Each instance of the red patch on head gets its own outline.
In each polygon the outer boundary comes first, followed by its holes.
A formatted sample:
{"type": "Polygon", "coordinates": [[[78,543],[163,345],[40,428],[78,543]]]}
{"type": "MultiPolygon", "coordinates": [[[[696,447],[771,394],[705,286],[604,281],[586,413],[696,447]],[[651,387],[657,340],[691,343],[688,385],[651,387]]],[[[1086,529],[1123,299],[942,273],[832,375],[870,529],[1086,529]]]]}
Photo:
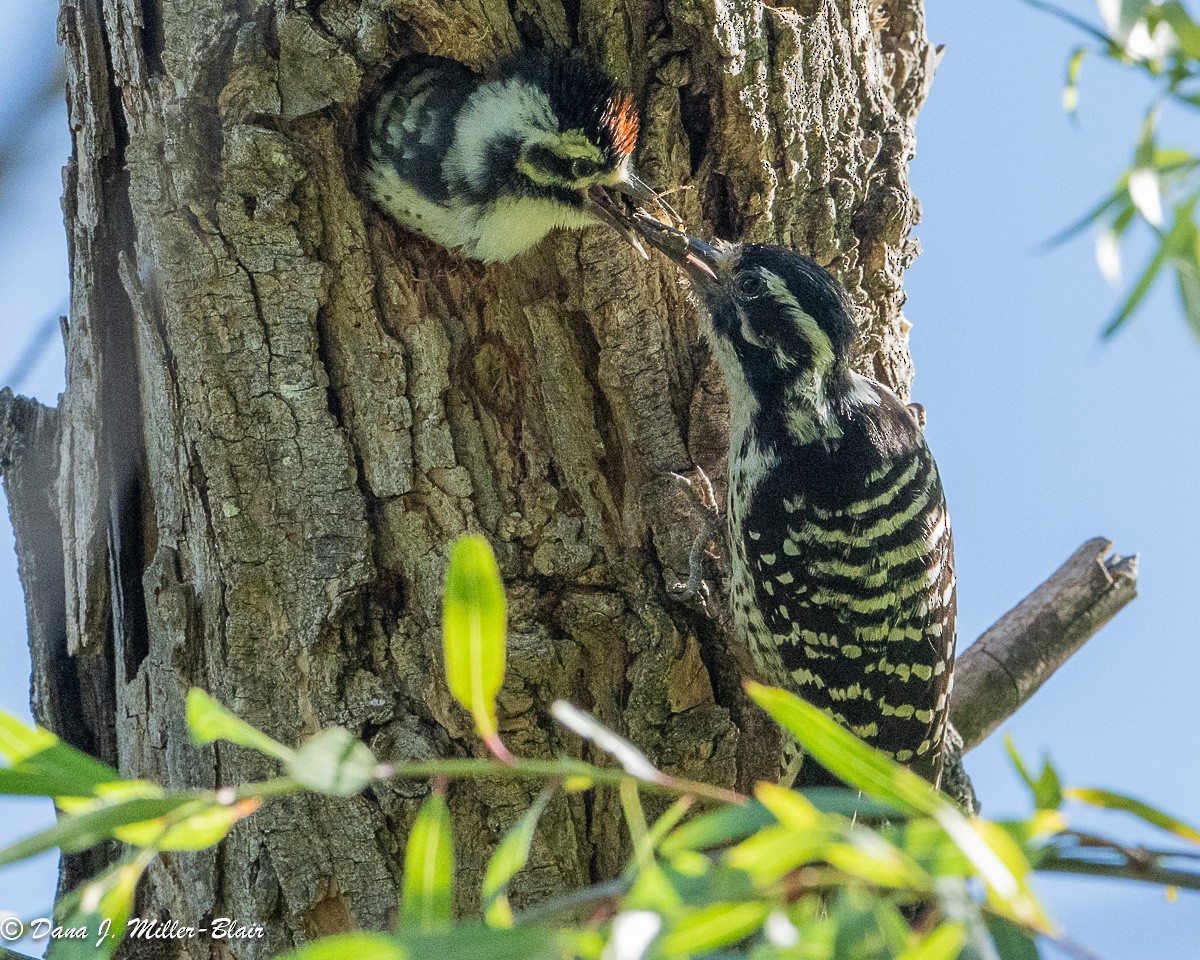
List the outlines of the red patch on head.
{"type": "Polygon", "coordinates": [[[623,158],[631,155],[636,145],[639,131],[639,118],[632,94],[619,93],[609,99],[600,122],[610,133],[614,150],[623,158]]]}

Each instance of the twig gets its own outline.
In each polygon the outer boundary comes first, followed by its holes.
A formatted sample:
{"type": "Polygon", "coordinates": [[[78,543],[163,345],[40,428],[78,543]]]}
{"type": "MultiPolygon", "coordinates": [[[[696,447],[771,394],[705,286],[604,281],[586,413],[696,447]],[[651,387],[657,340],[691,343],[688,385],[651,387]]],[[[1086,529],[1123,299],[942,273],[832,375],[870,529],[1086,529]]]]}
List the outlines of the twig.
{"type": "Polygon", "coordinates": [[[983,634],[957,658],[951,719],[963,738],[965,751],[974,748],[1032,697],[1039,687],[1114,615],[1137,595],[1137,558],[1111,554],[1113,544],[1103,537],[1087,541],[1048,579],[983,634]]]}
{"type": "Polygon", "coordinates": [[[516,915],[515,922],[519,924],[540,923],[564,913],[570,913],[582,906],[617,900],[629,891],[632,885],[632,880],[626,876],[570,892],[525,909],[516,915]]]}
{"type": "Polygon", "coordinates": [[[1124,862],[1104,862],[1056,856],[1052,856],[1037,864],[1037,871],[1114,878],[1200,891],[1200,875],[1191,872],[1163,867],[1158,865],[1124,862]]]}
{"type": "Polygon", "coordinates": [[[1200,871],[1176,868],[1172,862],[1180,860],[1195,860],[1200,856],[1190,851],[1154,850],[1139,846],[1129,847],[1106,838],[1085,833],[1067,832],[1053,838],[1045,856],[1039,860],[1037,870],[1119,878],[1200,891],[1200,871]]]}

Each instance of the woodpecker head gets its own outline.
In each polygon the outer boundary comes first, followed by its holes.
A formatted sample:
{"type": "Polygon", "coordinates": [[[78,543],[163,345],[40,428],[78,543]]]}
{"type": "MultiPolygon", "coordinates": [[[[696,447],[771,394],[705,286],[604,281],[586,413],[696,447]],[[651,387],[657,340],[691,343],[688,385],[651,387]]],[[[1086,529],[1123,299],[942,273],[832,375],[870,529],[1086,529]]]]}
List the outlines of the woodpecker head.
{"type": "Polygon", "coordinates": [[[644,238],[686,269],[693,289],[711,319],[710,335],[728,382],[744,382],[745,398],[730,390],[731,404],[747,403],[768,414],[785,414],[782,422],[801,443],[837,431],[835,413],[828,403],[856,384],[847,366],[855,329],[850,302],[840,284],[812,259],[780,247],[761,245],[712,245],[639,214],[636,225],[644,238]]]}
{"type": "Polygon", "coordinates": [[[611,79],[593,64],[579,57],[525,52],[501,64],[468,103],[457,122],[451,167],[472,189],[490,196],[543,201],[549,211],[558,206],[563,225],[579,225],[577,221],[601,221],[611,226],[640,248],[614,193],[624,194],[673,218],[674,214],[632,170],[631,158],[638,139],[639,117],[632,96],[619,90],[611,79]]]}

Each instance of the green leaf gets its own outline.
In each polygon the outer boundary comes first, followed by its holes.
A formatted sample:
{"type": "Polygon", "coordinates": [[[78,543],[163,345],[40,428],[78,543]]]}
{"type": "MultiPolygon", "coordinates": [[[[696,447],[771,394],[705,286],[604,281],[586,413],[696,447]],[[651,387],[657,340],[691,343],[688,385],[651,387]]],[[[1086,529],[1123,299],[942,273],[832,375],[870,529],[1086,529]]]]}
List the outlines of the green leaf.
{"type": "Polygon", "coordinates": [[[755,785],[754,791],[756,799],[771,812],[780,824],[795,829],[801,830],[827,828],[832,824],[832,820],[828,823],[812,802],[803,795],[776,784],[761,782],[755,785]]]}
{"type": "Polygon", "coordinates": [[[1122,236],[1132,222],[1133,223],[1137,213],[1136,209],[1131,204],[1124,207],[1111,221],[1111,230],[1118,238],[1122,236]]]}
{"type": "Polygon", "coordinates": [[[358,793],[369,784],[377,768],[376,759],[370,750],[347,730],[338,726],[322,731],[307,741],[292,755],[287,764],[287,771],[297,782],[316,792],[337,796],[349,796],[358,793]]]}
{"type": "Polygon", "coordinates": [[[875,886],[925,892],[931,889],[932,881],[916,862],[875,832],[867,829],[852,829],[849,834],[849,843],[832,844],[826,851],[826,860],[841,871],[875,886]]]}
{"type": "Polygon", "coordinates": [[[454,876],[453,834],[450,813],[444,797],[432,792],[422,806],[414,823],[407,842],[402,891],[402,925],[407,928],[430,930],[449,925],[452,919],[454,876]]]}
{"type": "Polygon", "coordinates": [[[567,956],[575,956],[578,936],[533,925],[501,930],[472,923],[458,925],[448,930],[431,932],[406,930],[394,935],[362,932],[333,935],[310,943],[278,960],[560,960],[567,956]]]}
{"type": "Polygon", "coordinates": [[[1180,0],[1170,0],[1159,8],[1159,16],[1168,23],[1175,34],[1185,55],[1192,60],[1200,60],[1200,27],[1189,15],[1180,0]]]}
{"type": "Polygon", "coordinates": [[[699,954],[737,942],[759,929],[770,913],[771,905],[763,900],[743,903],[716,904],[697,910],[688,912],[672,924],[670,930],[661,940],[660,953],[666,956],[699,954]]]}
{"type": "Polygon", "coordinates": [[[484,537],[474,535],[461,537],[454,545],[446,577],[443,607],[443,637],[446,678],[451,693],[473,717],[478,735],[492,743],[499,741],[495,699],[502,685],[505,671],[506,601],[498,567],[493,552],[484,537]]]}
{"type": "MultiPolygon", "coordinates": [[[[414,956],[397,939],[383,934],[363,932],[357,932],[326,937],[306,945],[298,950],[285,956],[282,960],[409,960],[414,956]]],[[[446,954],[447,959],[454,955],[446,954]]]]}
{"type": "Polygon", "coordinates": [[[1200,158],[1186,150],[1175,148],[1160,148],[1155,151],[1153,163],[1160,173],[1169,176],[1172,180],[1189,173],[1200,167],[1200,158]]]}
{"type": "Polygon", "coordinates": [[[1146,220],[1156,228],[1163,223],[1161,192],[1155,161],[1157,153],[1156,140],[1157,108],[1151,107],[1145,115],[1136,148],[1134,165],[1127,175],[1127,187],[1131,201],[1146,220]]]}
{"type": "MultiPolygon", "coordinates": [[[[676,915],[682,908],[687,897],[677,888],[678,881],[695,881],[694,877],[685,874],[681,876],[670,867],[662,867],[656,861],[652,861],[636,873],[632,885],[621,905],[622,912],[650,911],[665,917],[676,915]]],[[[701,888],[707,888],[706,877],[701,877],[701,888]]],[[[693,887],[692,894],[698,892],[693,887]]]]}
{"type": "Polygon", "coordinates": [[[46,956],[48,960],[105,960],[113,955],[124,938],[138,883],[143,872],[155,856],[154,851],[145,850],[111,867],[65,896],[55,908],[55,924],[64,928],[86,929],[90,932],[87,939],[52,939],[46,956]]]}
{"type": "Polygon", "coordinates": [[[774,813],[781,824],[809,838],[828,836],[830,841],[821,850],[821,857],[831,865],[848,874],[875,885],[924,891],[929,889],[931,881],[915,862],[874,831],[860,828],[843,818],[822,813],[806,797],[777,785],[761,783],[754,788],[757,798],[774,813]]]}
{"type": "Polygon", "coordinates": [[[1041,244],[1043,249],[1052,249],[1072,239],[1089,226],[1115,211],[1119,215],[1128,209],[1130,217],[1134,209],[1128,198],[1127,175],[1122,177],[1112,193],[1106,198],[1073,223],[1041,244]]]}
{"type": "Polygon", "coordinates": [[[941,802],[933,788],[912,772],[889,760],[807,702],[786,691],[751,682],[746,685],[750,697],[799,742],[814,759],[841,780],[891,804],[908,813],[932,815],[941,802]]]}
{"type": "Polygon", "coordinates": [[[971,863],[957,846],[934,820],[923,818],[914,818],[904,824],[896,826],[890,825],[882,829],[882,835],[911,857],[929,874],[936,877],[951,875],[970,877],[973,872],[971,863]]]}
{"type": "Polygon", "coordinates": [[[648,834],[647,840],[651,849],[659,850],[666,837],[678,824],[684,818],[695,802],[695,796],[687,795],[680,798],[673,803],[671,807],[656,819],[648,834]]]}
{"type": "Polygon", "coordinates": [[[39,727],[29,727],[7,712],[0,710],[0,753],[8,760],[15,763],[45,750],[59,743],[59,739],[51,732],[39,727]]]}
{"type": "Polygon", "coordinates": [[[1102,337],[1109,338],[1123,326],[1150,290],[1157,276],[1168,257],[1168,246],[1165,241],[1160,243],[1157,249],[1117,312],[1102,331],[1102,337]]]}
{"type": "Polygon", "coordinates": [[[1168,261],[1190,263],[1197,260],[1198,233],[1193,217],[1200,195],[1195,195],[1175,209],[1175,220],[1169,232],[1161,237],[1159,245],[1143,273],[1134,286],[1118,313],[1104,330],[1103,337],[1111,336],[1128,318],[1148,293],[1163,265],[1168,261]]]}
{"type": "Polygon", "coordinates": [[[1077,110],[1079,99],[1078,80],[1082,65],[1088,50],[1085,46],[1077,46],[1069,57],[1066,74],[1066,81],[1062,97],[1064,111],[1069,114],[1074,114],[1077,110]]]}
{"type": "Polygon", "coordinates": [[[223,840],[235,823],[256,811],[262,803],[257,798],[230,804],[216,804],[198,805],[197,812],[179,818],[179,813],[150,822],[134,824],[115,831],[116,838],[124,842],[142,846],[153,845],[157,851],[192,851],[210,848],[223,840]]]}
{"type": "Polygon", "coordinates": [[[731,805],[703,815],[681,826],[672,832],[660,846],[660,852],[663,856],[670,857],[678,853],[704,850],[741,840],[761,829],[774,824],[776,819],[769,810],[756,800],[737,807],[731,805]]]}
{"type": "Polygon", "coordinates": [[[884,957],[892,957],[904,950],[910,938],[909,927],[893,904],[854,887],[843,887],[835,897],[829,911],[829,918],[837,925],[831,956],[837,960],[880,960],[884,957]]]}
{"type": "Polygon", "coordinates": [[[1068,788],[1064,792],[1068,798],[1100,808],[1127,812],[1150,824],[1194,843],[1200,843],[1200,830],[1176,818],[1133,797],[1109,791],[1089,788],[1068,788]]]}
{"type": "Polygon", "coordinates": [[[725,853],[724,862],[728,867],[744,872],[759,889],[767,888],[797,868],[824,858],[829,847],[836,840],[832,830],[797,830],[782,826],[761,829],[725,853]]]}
{"type": "Polygon", "coordinates": [[[900,955],[896,960],[956,960],[966,943],[967,935],[965,927],[959,923],[943,923],[932,931],[926,938],[900,955]]]}
{"type": "Polygon", "coordinates": [[[1103,4],[1099,5],[1106,26],[1110,33],[1122,44],[1127,40],[1137,22],[1144,18],[1149,0],[1117,0],[1117,3],[1103,4]]]}
{"type": "Polygon", "coordinates": [[[161,786],[144,780],[122,780],[115,782],[97,785],[94,797],[64,797],[57,800],[56,805],[67,814],[78,815],[90,813],[134,799],[157,799],[165,796],[165,792],[161,786]]]}
{"type": "Polygon", "coordinates": [[[1195,210],[1200,198],[1200,192],[1193,195],[1185,202],[1176,207],[1174,224],[1166,242],[1169,247],[1175,269],[1181,304],[1190,328],[1196,336],[1200,337],[1200,234],[1195,221],[1195,210]]]}
{"type": "Polygon", "coordinates": [[[813,787],[800,791],[819,810],[824,813],[833,813],[852,818],[860,822],[870,820],[894,822],[905,818],[905,814],[892,805],[864,795],[861,791],[830,787],[813,787]]]}
{"type": "MultiPolygon", "coordinates": [[[[644,898],[636,903],[632,899],[632,892],[623,905],[623,910],[635,906],[657,910],[665,916],[677,916],[684,907],[697,908],[715,903],[734,902],[761,898],[761,891],[756,889],[751,877],[743,871],[699,854],[686,854],[656,870],[664,884],[669,885],[670,891],[657,905],[644,898]],[[676,866],[683,860],[682,868],[676,866]]],[[[636,884],[642,884],[643,876],[637,879],[636,884]]]]}
{"type": "Polygon", "coordinates": [[[632,778],[625,778],[618,785],[618,793],[624,817],[634,848],[634,854],[639,868],[643,870],[648,869],[653,863],[653,849],[650,844],[648,828],[638,786],[638,781],[632,778]]]}
{"type": "Polygon", "coordinates": [[[196,801],[192,795],[178,795],[173,797],[138,798],[116,803],[78,816],[63,816],[55,826],[19,841],[0,851],[0,867],[35,856],[56,847],[66,853],[74,853],[87,849],[116,835],[118,828],[155,819],[196,801]]]}
{"type": "Polygon", "coordinates": [[[1002,856],[979,830],[979,822],[968,821],[957,808],[914,773],[880,754],[815,707],[786,691],[751,682],[745,685],[751,698],[789,732],[816,761],[844,782],[911,813],[924,814],[936,820],[970,860],[988,887],[999,907],[1028,922],[1047,923],[1045,916],[1028,886],[1029,865],[1019,855],[1014,863],[1007,848],[1002,856]]]}
{"type": "Polygon", "coordinates": [[[1181,302],[1189,327],[1196,338],[1200,339],[1200,266],[1195,263],[1178,260],[1176,264],[1177,283],[1181,302]]]}
{"type": "MultiPolygon", "coordinates": [[[[1001,897],[999,903],[993,889],[989,891],[989,904],[993,910],[1000,906],[1005,914],[1023,923],[1036,925],[1043,929],[1050,929],[1051,925],[1047,917],[1037,908],[1022,910],[1020,905],[1035,905],[1036,901],[1028,884],[1028,878],[1032,869],[1024,850],[1009,832],[994,822],[981,818],[975,818],[970,822],[977,834],[986,844],[989,851],[997,857],[1013,877],[1017,879],[1019,891],[1016,897],[1001,897]]],[[[972,857],[973,864],[978,872],[980,864],[972,857]]]]}
{"type": "Polygon", "coordinates": [[[1043,763],[1043,768],[1040,776],[1034,787],[1034,795],[1038,809],[1047,810],[1058,809],[1061,805],[1063,800],[1061,782],[1057,772],[1047,757],[1043,763]]]}
{"type": "Polygon", "coordinates": [[[1021,927],[1004,918],[988,914],[984,919],[1000,960],[1039,960],[1039,953],[1036,943],[1031,934],[1021,927]]]}
{"type": "Polygon", "coordinates": [[[1028,819],[1013,821],[995,821],[995,825],[1006,832],[1030,857],[1036,867],[1036,859],[1051,853],[1045,845],[1047,840],[1069,829],[1068,819],[1058,810],[1040,810],[1028,819]]]}
{"type": "Polygon", "coordinates": [[[230,712],[203,690],[192,688],[188,693],[186,705],[186,721],[193,740],[199,746],[223,740],[254,750],[285,762],[291,761],[293,751],[255,728],[230,712]]]}
{"type": "Polygon", "coordinates": [[[456,925],[452,930],[434,933],[404,931],[397,938],[409,949],[412,960],[562,960],[575,954],[572,934],[535,926],[522,926],[511,929],[495,929],[476,923],[456,925]]]}
{"type": "Polygon", "coordinates": [[[1119,49],[1119,45],[1114,39],[1085,20],[1045,0],[1024,0],[1025,4],[1033,8],[1045,12],[1073,26],[1097,40],[1105,46],[1106,50],[1119,49]]]}
{"type": "Polygon", "coordinates": [[[1063,800],[1060,778],[1048,758],[1043,758],[1043,768],[1037,780],[1033,779],[1019,753],[1011,736],[1006,736],[1005,745],[1011,761],[1019,775],[1030,790],[1037,810],[1056,810],[1060,808],[1063,800]]]}
{"type": "Polygon", "coordinates": [[[0,794],[10,795],[61,796],[93,796],[99,786],[121,780],[118,771],[62,742],[52,733],[41,728],[30,728],[6,712],[0,711],[0,752],[11,764],[0,769],[0,794]]]}
{"type": "Polygon", "coordinates": [[[967,947],[963,954],[963,960],[999,960],[986,924],[981,907],[969,890],[967,879],[955,876],[941,876],[935,880],[937,901],[943,917],[946,921],[960,924],[966,932],[967,947]]]}
{"type": "Polygon", "coordinates": [[[541,792],[525,815],[504,835],[487,865],[482,890],[485,920],[490,926],[510,928],[513,924],[513,913],[507,897],[507,885],[527,864],[536,827],[555,791],[555,786],[547,786],[541,792]]]}

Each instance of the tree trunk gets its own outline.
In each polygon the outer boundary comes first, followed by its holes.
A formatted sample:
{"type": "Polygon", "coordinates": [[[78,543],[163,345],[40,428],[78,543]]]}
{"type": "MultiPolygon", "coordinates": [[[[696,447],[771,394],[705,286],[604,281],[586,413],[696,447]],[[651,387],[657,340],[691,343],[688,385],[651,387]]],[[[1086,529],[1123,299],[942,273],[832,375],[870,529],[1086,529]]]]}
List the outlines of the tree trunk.
{"type": "MultiPolygon", "coordinates": [[[[179,787],[236,783],[273,774],[273,763],[234,747],[194,748],[185,734],[184,695],[195,685],[290,745],[331,723],[351,727],[383,760],[478,754],[469,719],[450,699],[440,672],[440,593],[449,543],[463,531],[482,530],[496,549],[510,597],[509,672],[501,698],[501,732],[513,752],[532,757],[587,751],[547,717],[551,700],[566,697],[630,738],[666,769],[718,784],[744,784],[774,764],[770,727],[740,698],[738,650],[700,608],[671,598],[703,511],[673,472],[724,474],[725,404],[719,378],[674,269],[659,257],[647,264],[601,229],[556,236],[511,263],[482,267],[402,231],[364,201],[352,148],[357,112],[398,57],[424,51],[481,66],[524,46],[582,49],[606,66],[644,106],[638,169],[652,183],[692,188],[671,198],[696,233],[788,243],[832,267],[861,307],[861,367],[905,393],[910,379],[901,285],[918,208],[906,181],[915,119],[933,72],[920,0],[802,0],[770,7],[748,0],[583,1],[324,0],[62,0],[74,153],[65,177],[72,284],[66,391],[57,412],[9,403],[22,432],[6,460],[33,646],[35,711],[43,723],[131,775],[179,787]]],[[[347,799],[293,798],[267,806],[213,852],[164,856],[144,880],[139,913],[193,924],[216,915],[265,924],[266,939],[241,943],[126,944],[126,955],[262,958],[321,934],[393,920],[405,836],[426,787],[399,784],[347,799]]],[[[615,874],[628,847],[615,796],[602,791],[554,801],[515,893],[526,902],[615,874]]],[[[531,798],[528,784],[459,783],[449,793],[458,835],[461,908],[474,909],[486,855],[531,798]]],[[[101,863],[99,856],[66,862],[63,883],[71,886],[101,863]]]]}

